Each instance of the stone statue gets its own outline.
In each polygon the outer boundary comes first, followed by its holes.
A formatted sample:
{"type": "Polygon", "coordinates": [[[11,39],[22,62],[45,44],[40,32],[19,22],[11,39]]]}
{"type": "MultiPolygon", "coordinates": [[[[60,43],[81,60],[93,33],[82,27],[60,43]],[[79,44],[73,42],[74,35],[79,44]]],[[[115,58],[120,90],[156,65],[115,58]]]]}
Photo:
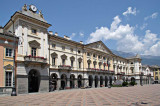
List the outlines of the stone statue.
{"type": "Polygon", "coordinates": [[[21,8],[25,11],[27,11],[27,5],[25,3],[24,6],[21,8]]]}
{"type": "Polygon", "coordinates": [[[42,10],[39,10],[39,14],[42,19],[43,17],[42,10]]]}

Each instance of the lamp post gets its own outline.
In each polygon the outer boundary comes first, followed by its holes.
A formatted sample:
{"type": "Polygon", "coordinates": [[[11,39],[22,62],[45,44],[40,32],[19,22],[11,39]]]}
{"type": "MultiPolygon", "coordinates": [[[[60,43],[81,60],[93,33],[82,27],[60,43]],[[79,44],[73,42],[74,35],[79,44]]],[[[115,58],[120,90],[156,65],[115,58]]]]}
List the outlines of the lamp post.
{"type": "Polygon", "coordinates": [[[13,84],[11,96],[17,96],[15,84],[15,55],[16,49],[15,51],[16,47],[15,35],[14,28],[14,21],[13,21],[11,16],[11,20],[13,24],[13,30],[12,34],[13,32],[14,41],[14,45],[13,50],[14,48],[13,59],[13,84]]]}

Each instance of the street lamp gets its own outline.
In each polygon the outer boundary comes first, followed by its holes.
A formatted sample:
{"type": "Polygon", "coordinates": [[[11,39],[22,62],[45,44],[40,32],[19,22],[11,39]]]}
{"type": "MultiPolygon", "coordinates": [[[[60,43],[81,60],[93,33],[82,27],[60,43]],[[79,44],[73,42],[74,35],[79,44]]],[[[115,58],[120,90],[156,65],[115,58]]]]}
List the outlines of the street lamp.
{"type": "Polygon", "coordinates": [[[11,96],[17,96],[15,84],[15,55],[16,49],[15,51],[16,47],[15,35],[14,28],[14,21],[13,21],[11,16],[11,20],[13,24],[13,30],[12,34],[13,32],[14,41],[14,45],[13,50],[14,48],[13,59],[13,84],[11,96]]]}

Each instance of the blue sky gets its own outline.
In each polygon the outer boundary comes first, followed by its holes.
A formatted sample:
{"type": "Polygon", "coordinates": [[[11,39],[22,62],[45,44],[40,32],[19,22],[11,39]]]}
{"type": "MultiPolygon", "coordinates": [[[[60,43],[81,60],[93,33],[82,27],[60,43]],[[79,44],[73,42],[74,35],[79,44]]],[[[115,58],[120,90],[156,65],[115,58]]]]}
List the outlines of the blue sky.
{"type": "Polygon", "coordinates": [[[98,40],[102,40],[106,45],[108,47],[111,49],[128,52],[132,52],[142,54],[160,56],[160,10],[159,3],[160,5],[160,0],[1,0],[0,7],[1,8],[0,15],[1,13],[0,20],[0,26],[4,26],[10,18],[11,14],[12,16],[15,11],[21,10],[21,7],[25,4],[29,5],[34,4],[40,11],[41,9],[44,16],[45,20],[52,25],[48,30],[54,32],[58,32],[59,36],[65,35],[70,36],[72,40],[77,41],[84,41],[84,43],[88,43],[93,42],[98,40]]]}

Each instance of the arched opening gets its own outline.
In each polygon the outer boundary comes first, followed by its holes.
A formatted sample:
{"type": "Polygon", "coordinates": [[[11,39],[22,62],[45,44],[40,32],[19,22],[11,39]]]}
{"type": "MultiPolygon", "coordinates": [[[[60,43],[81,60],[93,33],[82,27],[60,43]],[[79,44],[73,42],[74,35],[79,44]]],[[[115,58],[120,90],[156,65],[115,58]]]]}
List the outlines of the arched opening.
{"type": "Polygon", "coordinates": [[[100,87],[103,87],[103,76],[100,76],[100,87]]]}
{"type": "Polygon", "coordinates": [[[131,77],[131,82],[135,82],[135,78],[133,77],[131,77]]]}
{"type": "Polygon", "coordinates": [[[82,75],[78,75],[78,88],[82,87],[82,75]]]}
{"type": "Polygon", "coordinates": [[[112,75],[111,77],[110,75],[109,80],[110,85],[112,85],[112,75]]]}
{"type": "Polygon", "coordinates": [[[40,73],[36,70],[32,69],[32,71],[31,69],[28,75],[28,92],[30,93],[34,92],[38,92],[39,91],[40,81],[40,73]]]}
{"type": "Polygon", "coordinates": [[[95,76],[95,88],[99,87],[98,86],[98,76],[95,76]]]}
{"type": "Polygon", "coordinates": [[[105,87],[109,86],[108,85],[108,78],[109,77],[105,76],[105,87]]]}
{"type": "Polygon", "coordinates": [[[71,74],[70,77],[70,88],[74,88],[75,83],[74,85],[75,78],[75,75],[73,74],[71,74]]]}
{"type": "Polygon", "coordinates": [[[57,83],[58,77],[56,73],[52,73],[54,74],[51,74],[50,87],[50,91],[53,91],[57,89],[57,83]]]}
{"type": "Polygon", "coordinates": [[[61,89],[65,89],[67,82],[67,76],[64,74],[62,74],[61,77],[61,89]]]}
{"type": "Polygon", "coordinates": [[[92,87],[93,82],[93,78],[92,75],[89,75],[89,79],[88,77],[89,83],[89,87],[92,87]]]}

